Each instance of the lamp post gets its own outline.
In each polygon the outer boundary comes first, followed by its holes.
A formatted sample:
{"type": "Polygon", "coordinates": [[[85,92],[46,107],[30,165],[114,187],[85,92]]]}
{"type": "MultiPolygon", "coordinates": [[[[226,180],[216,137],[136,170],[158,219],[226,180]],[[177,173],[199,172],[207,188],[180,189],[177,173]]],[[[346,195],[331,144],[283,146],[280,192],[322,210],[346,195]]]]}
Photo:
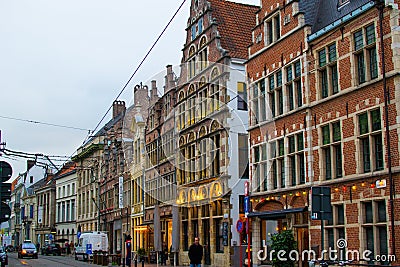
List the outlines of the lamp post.
{"type": "Polygon", "coordinates": [[[383,27],[383,19],[385,4],[384,0],[373,0],[379,12],[379,24],[380,46],[380,57],[382,65],[383,92],[384,94],[384,108],[386,145],[388,161],[388,174],[390,194],[390,201],[391,229],[391,240],[392,254],[396,256],[395,241],[395,235],[394,204],[394,183],[392,174],[391,153],[390,130],[388,109],[389,99],[389,93],[387,87],[386,75],[385,62],[384,40],[383,27]]]}

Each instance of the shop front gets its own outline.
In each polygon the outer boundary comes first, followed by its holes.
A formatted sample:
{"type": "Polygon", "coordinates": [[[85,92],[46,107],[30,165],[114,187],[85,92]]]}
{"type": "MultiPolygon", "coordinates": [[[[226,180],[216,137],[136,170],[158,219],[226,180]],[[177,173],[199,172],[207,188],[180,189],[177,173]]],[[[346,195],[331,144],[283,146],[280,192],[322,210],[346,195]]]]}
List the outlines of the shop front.
{"type": "MultiPolygon", "coordinates": [[[[309,214],[308,209],[301,197],[291,199],[290,205],[285,205],[287,200],[285,198],[283,203],[278,200],[267,200],[259,201],[254,210],[247,215],[252,225],[252,259],[256,266],[272,264],[270,254],[271,252],[272,236],[283,231],[291,231],[296,242],[297,250],[301,256],[301,252],[309,249],[309,226],[308,222],[309,214]]],[[[308,266],[308,261],[302,261],[301,257],[298,257],[295,264],[300,267],[304,267],[308,266]]]]}

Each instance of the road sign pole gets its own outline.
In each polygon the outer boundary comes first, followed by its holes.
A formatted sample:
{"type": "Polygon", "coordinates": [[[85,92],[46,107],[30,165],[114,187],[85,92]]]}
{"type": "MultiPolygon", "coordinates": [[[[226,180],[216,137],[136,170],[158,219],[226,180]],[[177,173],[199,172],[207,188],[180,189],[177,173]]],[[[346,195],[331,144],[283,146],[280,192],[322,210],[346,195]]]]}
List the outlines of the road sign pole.
{"type": "Polygon", "coordinates": [[[324,216],[322,211],[321,226],[321,251],[322,261],[324,261],[324,258],[323,258],[325,254],[324,251],[324,216]]]}

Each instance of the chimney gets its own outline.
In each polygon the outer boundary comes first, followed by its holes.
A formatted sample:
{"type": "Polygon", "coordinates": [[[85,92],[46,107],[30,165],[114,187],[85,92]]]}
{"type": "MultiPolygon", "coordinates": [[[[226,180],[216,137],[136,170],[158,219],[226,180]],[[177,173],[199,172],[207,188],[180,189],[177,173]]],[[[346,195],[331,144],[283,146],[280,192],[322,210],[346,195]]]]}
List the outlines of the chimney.
{"type": "Polygon", "coordinates": [[[123,101],[116,100],[115,102],[114,100],[113,107],[113,119],[117,117],[119,114],[124,113],[126,109],[125,104],[125,102],[123,101]]]}
{"type": "Polygon", "coordinates": [[[139,84],[141,85],[136,85],[134,88],[134,106],[144,106],[149,101],[148,90],[148,86],[146,85],[142,85],[142,83],[139,84]]]}
{"type": "Polygon", "coordinates": [[[151,82],[151,86],[152,86],[150,94],[151,94],[150,99],[150,101],[151,105],[157,102],[159,98],[157,91],[157,89],[156,80],[152,80],[151,82]]]}
{"type": "Polygon", "coordinates": [[[175,81],[174,73],[172,69],[172,65],[168,65],[166,66],[167,70],[167,73],[165,77],[165,92],[169,91],[170,89],[175,87],[176,86],[175,81]]]}
{"type": "Polygon", "coordinates": [[[34,160],[27,160],[27,171],[28,171],[35,165],[36,161],[34,160]]]}

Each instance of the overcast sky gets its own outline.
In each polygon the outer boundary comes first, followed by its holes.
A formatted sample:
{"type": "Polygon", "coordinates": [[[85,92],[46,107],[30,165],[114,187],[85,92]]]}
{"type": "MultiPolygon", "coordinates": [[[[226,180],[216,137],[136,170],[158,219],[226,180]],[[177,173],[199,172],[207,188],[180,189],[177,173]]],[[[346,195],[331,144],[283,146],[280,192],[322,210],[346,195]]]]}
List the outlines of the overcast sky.
{"type": "MultiPolygon", "coordinates": [[[[184,0],[165,0],[149,1],[127,0],[110,1],[102,0],[7,0],[0,0],[0,116],[69,126],[86,129],[94,129],[159,34],[177,9],[184,0]]],[[[12,150],[50,155],[61,155],[70,156],[82,143],[87,135],[87,131],[61,128],[0,118],[0,129],[2,133],[2,141],[7,143],[7,148],[12,150]]],[[[166,65],[180,63],[185,36],[185,28],[189,13],[190,0],[186,0],[185,4],[120,99],[130,103],[132,96],[132,88],[141,81],[146,82],[159,72],[164,70],[166,65]]],[[[14,166],[13,178],[26,170],[26,160],[21,158],[11,159],[2,157],[14,166]]],[[[236,0],[235,2],[259,4],[259,0],[236,0]]],[[[109,115],[102,125],[110,119],[109,115]]]]}

